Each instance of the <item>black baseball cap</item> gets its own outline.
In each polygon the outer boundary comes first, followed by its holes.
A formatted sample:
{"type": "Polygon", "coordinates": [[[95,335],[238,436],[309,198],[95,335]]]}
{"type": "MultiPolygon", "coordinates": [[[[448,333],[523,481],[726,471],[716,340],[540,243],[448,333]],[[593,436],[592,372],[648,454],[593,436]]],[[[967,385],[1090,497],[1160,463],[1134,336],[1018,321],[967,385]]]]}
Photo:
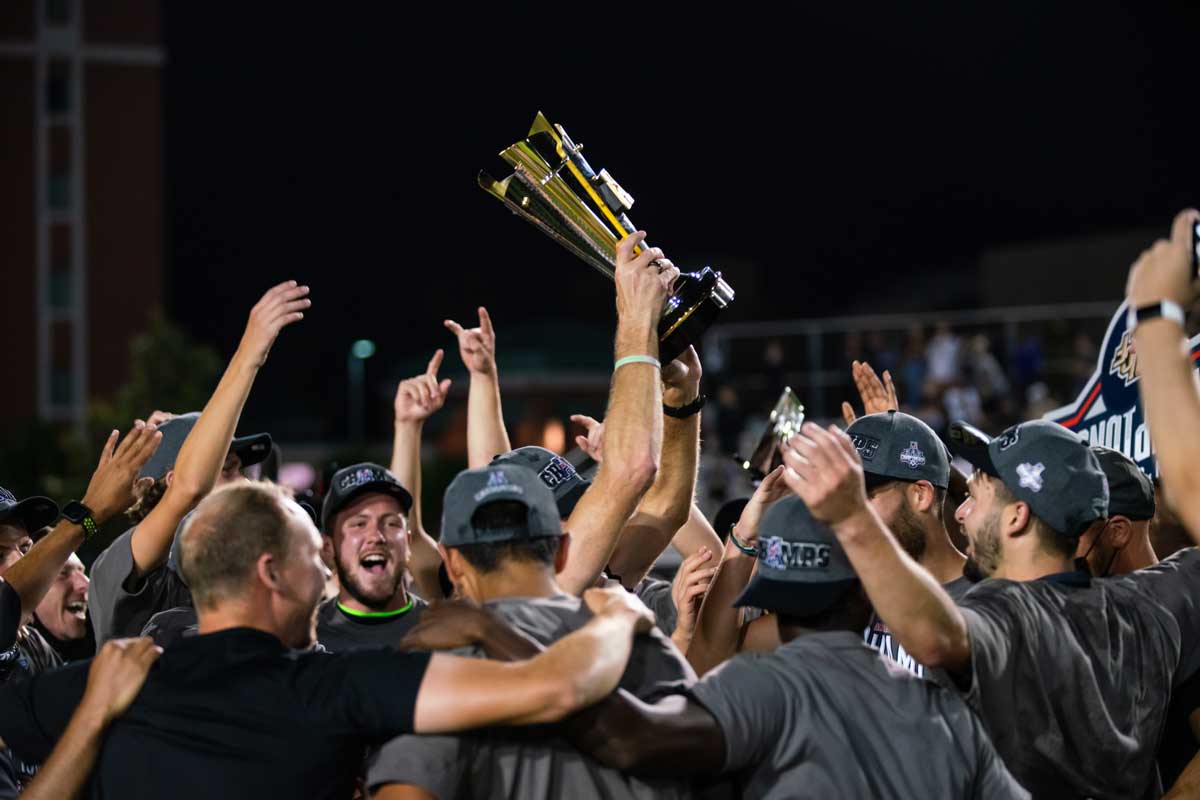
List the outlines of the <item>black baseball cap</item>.
{"type": "Polygon", "coordinates": [[[1109,495],[1108,517],[1120,515],[1134,521],[1150,520],[1154,517],[1156,509],[1154,490],[1151,480],[1137,465],[1133,460],[1119,451],[1093,444],[1090,448],[1097,459],[1108,483],[1109,495]]]}
{"type": "Polygon", "coordinates": [[[1072,538],[1080,536],[1092,522],[1108,517],[1109,491],[1105,475],[1096,456],[1078,436],[1059,424],[1045,420],[1034,420],[1011,427],[993,439],[964,421],[954,422],[949,429],[950,449],[978,469],[1002,481],[1014,496],[1028,504],[1032,512],[1059,534],[1072,538]]]}
{"type": "Polygon", "coordinates": [[[392,473],[383,467],[376,464],[363,462],[340,469],[332,476],[321,510],[321,528],[324,533],[332,534],[331,526],[334,516],[358,497],[368,493],[379,493],[393,496],[399,501],[405,515],[412,509],[413,498],[392,473]]]}
{"type": "Polygon", "coordinates": [[[56,503],[48,498],[40,496],[28,497],[20,501],[9,491],[0,486],[0,524],[11,525],[15,524],[23,527],[27,533],[32,534],[41,528],[51,524],[58,518],[60,512],[56,503]]]}
{"type": "Polygon", "coordinates": [[[797,617],[808,617],[829,609],[858,583],[858,578],[831,528],[813,518],[802,498],[791,496],[780,500],[767,511],[760,523],[756,572],[749,584],[735,602],[734,606],[752,606],[797,617]]]}
{"type": "MultiPolygon", "coordinates": [[[[170,418],[156,428],[163,435],[158,448],[141,470],[138,477],[150,477],[156,480],[162,479],[172,469],[184,442],[198,420],[201,412],[191,412],[170,418]]],[[[271,452],[272,440],[268,432],[233,438],[229,450],[237,455],[244,467],[262,462],[271,452]]]]}
{"type": "Polygon", "coordinates": [[[536,473],[518,463],[493,463],[487,467],[460,472],[448,487],[444,495],[441,542],[445,547],[460,547],[466,545],[534,539],[562,535],[560,513],[552,491],[536,473]],[[472,522],[475,512],[484,505],[501,501],[513,501],[526,506],[527,516],[524,524],[508,528],[477,529],[472,522]]]}
{"type": "Polygon", "coordinates": [[[868,488],[895,480],[914,482],[923,479],[942,490],[948,487],[950,466],[948,453],[945,446],[931,428],[917,417],[901,412],[892,410],[858,417],[847,429],[847,434],[854,443],[862,462],[868,488]]]}
{"type": "Polygon", "coordinates": [[[573,465],[564,458],[545,448],[534,446],[525,446],[497,456],[493,459],[492,464],[517,464],[533,471],[552,492],[557,505],[560,518],[565,519],[569,517],[578,501],[590,486],[591,482],[580,476],[573,465]]]}

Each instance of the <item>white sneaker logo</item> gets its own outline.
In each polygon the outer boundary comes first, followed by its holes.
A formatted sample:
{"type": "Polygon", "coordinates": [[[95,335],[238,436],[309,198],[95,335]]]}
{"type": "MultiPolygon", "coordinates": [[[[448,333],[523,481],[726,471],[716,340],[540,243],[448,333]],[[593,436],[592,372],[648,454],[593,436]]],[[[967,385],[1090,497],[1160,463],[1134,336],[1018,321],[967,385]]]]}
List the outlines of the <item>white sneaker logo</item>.
{"type": "Polygon", "coordinates": [[[1017,473],[1019,477],[1019,486],[1030,489],[1034,493],[1040,492],[1043,486],[1043,480],[1042,476],[1045,469],[1044,464],[1040,463],[1035,464],[1023,463],[1017,466],[1017,473]]]}

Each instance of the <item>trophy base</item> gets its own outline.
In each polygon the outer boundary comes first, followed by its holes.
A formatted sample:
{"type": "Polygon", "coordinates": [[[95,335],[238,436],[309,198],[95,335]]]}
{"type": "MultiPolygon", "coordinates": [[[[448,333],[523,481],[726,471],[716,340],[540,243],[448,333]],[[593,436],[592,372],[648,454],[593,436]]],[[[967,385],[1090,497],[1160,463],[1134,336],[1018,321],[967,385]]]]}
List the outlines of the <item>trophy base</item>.
{"type": "Polygon", "coordinates": [[[722,278],[720,274],[707,266],[698,272],[681,274],[676,284],[679,288],[669,299],[659,325],[659,358],[664,365],[678,357],[690,345],[699,346],[704,334],[720,313],[733,300],[734,292],[722,278]]]}

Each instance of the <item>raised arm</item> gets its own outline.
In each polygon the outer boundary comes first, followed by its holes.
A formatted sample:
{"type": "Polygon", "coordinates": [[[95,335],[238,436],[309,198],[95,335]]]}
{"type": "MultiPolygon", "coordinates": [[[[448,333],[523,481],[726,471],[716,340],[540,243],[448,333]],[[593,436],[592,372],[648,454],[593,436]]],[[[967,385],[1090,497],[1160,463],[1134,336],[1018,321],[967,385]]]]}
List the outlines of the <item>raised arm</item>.
{"type": "MultiPolygon", "coordinates": [[[[591,486],[580,499],[565,526],[572,537],[569,561],[557,580],[564,590],[576,595],[594,583],[608,563],[622,529],[653,482],[659,468],[662,437],[662,399],[659,369],[649,363],[633,360],[614,370],[605,422],[604,459],[591,486]]],[[[678,269],[668,263],[660,274],[651,262],[663,258],[661,250],[650,248],[635,256],[633,250],[646,237],[643,231],[624,238],[618,245],[615,277],[618,320],[615,347],[616,362],[631,356],[658,359],[657,327],[670,285],[678,275],[678,269]]]]}
{"type": "Polygon", "coordinates": [[[733,604],[749,582],[756,564],[756,556],[742,551],[734,540],[734,536],[744,545],[752,549],[757,548],[759,523],[767,508],[788,493],[781,466],[769,473],[760,484],[744,508],[731,536],[725,545],[721,562],[701,606],[696,626],[685,656],[700,676],[737,653],[744,635],[743,613],[733,604]]]}
{"type": "MultiPolygon", "coordinates": [[[[661,466],[653,483],[622,532],[610,562],[611,572],[618,576],[628,589],[640,582],[679,530],[687,523],[695,492],[700,440],[700,415],[697,411],[682,419],[663,414],[663,422],[661,466]]],[[[663,404],[672,408],[684,408],[699,398],[701,365],[695,349],[691,347],[663,370],[663,404]]]]}
{"type": "MultiPolygon", "coordinates": [[[[1134,330],[1140,391],[1167,501],[1195,542],[1200,542],[1200,476],[1193,466],[1200,455],[1200,398],[1184,329],[1177,321],[1159,317],[1141,322],[1134,330]]],[[[1133,310],[1165,300],[1176,303],[1186,312],[1197,298],[1197,284],[1190,265],[1191,228],[1198,215],[1196,211],[1186,210],[1175,218],[1170,241],[1161,240],[1141,255],[1130,271],[1126,291],[1129,307],[1133,310]]]]}
{"type": "Polygon", "coordinates": [[[467,329],[453,320],[445,320],[443,325],[457,337],[461,357],[470,374],[468,398],[468,468],[474,469],[487,466],[495,456],[507,452],[512,449],[503,418],[495,352],[496,339],[490,316],[482,305],[478,310],[480,327],[467,329]]]}
{"type": "Polygon", "coordinates": [[[86,688],[79,705],[47,761],[42,766],[31,783],[20,796],[21,800],[71,800],[79,796],[97,758],[104,733],[110,724],[128,708],[140,690],[151,666],[162,652],[149,638],[107,641],[90,665],[86,688]]]}
{"type": "MultiPolygon", "coordinates": [[[[153,454],[162,438],[153,425],[146,425],[139,420],[118,446],[118,432],[114,430],[105,443],[97,466],[81,502],[92,511],[93,519],[98,526],[123,513],[133,502],[132,487],[139,471],[153,454]]],[[[62,518],[49,534],[34,545],[25,555],[7,570],[4,577],[21,599],[22,625],[32,619],[33,611],[44,596],[69,557],[85,541],[86,531],[81,526],[62,518]]]]}
{"type": "Polygon", "coordinates": [[[437,571],[442,562],[436,543],[423,527],[422,510],[421,446],[423,426],[426,419],[443,406],[451,383],[450,379],[439,380],[437,374],[445,352],[440,349],[435,352],[423,374],[403,381],[399,384],[394,401],[394,435],[391,471],[412,495],[413,503],[408,520],[412,558],[409,567],[418,595],[427,600],[440,599],[442,594],[437,571]]]}
{"type": "Polygon", "coordinates": [[[283,327],[303,318],[303,310],[311,305],[308,288],[289,280],[270,289],[253,308],[242,339],[215,391],[180,449],[169,486],[163,498],[143,521],[139,523],[131,537],[131,547],[135,566],[139,574],[146,574],[165,562],[176,530],[181,520],[214,486],[226,457],[244,404],[259,370],[265,363],[272,344],[283,327]]]}
{"type": "Polygon", "coordinates": [[[418,733],[451,732],[492,725],[522,725],[555,722],[605,697],[616,688],[631,653],[634,634],[648,631],[653,624],[653,615],[624,589],[590,589],[583,597],[595,615],[589,622],[529,660],[509,663],[436,654],[431,658],[416,701],[414,729],[418,733]]]}
{"type": "Polygon", "coordinates": [[[782,476],[792,490],[804,500],[814,517],[832,527],[865,589],[876,612],[912,657],[928,667],[940,667],[959,675],[970,665],[970,645],[964,618],[943,588],[900,547],[893,535],[867,501],[861,461],[850,439],[833,425],[826,429],[806,422],[799,435],[791,438],[782,450],[786,467],[782,476]]]}

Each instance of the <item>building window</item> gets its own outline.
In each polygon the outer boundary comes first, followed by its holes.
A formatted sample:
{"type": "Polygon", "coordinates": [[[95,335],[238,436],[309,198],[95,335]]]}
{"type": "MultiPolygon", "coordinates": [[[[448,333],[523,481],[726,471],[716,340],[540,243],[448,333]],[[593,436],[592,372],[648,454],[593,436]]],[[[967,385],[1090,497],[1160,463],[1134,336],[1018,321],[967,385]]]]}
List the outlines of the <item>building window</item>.
{"type": "Polygon", "coordinates": [[[70,26],[73,8],[72,0],[45,0],[45,20],[47,25],[61,27],[70,26]]]}
{"type": "Polygon", "coordinates": [[[72,404],[74,399],[73,375],[69,369],[57,368],[52,371],[51,376],[50,398],[53,405],[68,406],[72,404]]]}
{"type": "Polygon", "coordinates": [[[72,284],[71,275],[68,264],[62,263],[52,265],[49,283],[49,303],[51,308],[57,310],[64,310],[69,309],[72,303],[72,284]]]}
{"type": "Polygon", "coordinates": [[[69,175],[65,170],[50,174],[48,181],[48,200],[50,209],[61,210],[70,208],[69,175]]]}
{"type": "Polygon", "coordinates": [[[70,63],[63,61],[50,61],[48,69],[48,77],[46,85],[46,103],[47,111],[52,114],[67,113],[70,108],[70,63]]]}

